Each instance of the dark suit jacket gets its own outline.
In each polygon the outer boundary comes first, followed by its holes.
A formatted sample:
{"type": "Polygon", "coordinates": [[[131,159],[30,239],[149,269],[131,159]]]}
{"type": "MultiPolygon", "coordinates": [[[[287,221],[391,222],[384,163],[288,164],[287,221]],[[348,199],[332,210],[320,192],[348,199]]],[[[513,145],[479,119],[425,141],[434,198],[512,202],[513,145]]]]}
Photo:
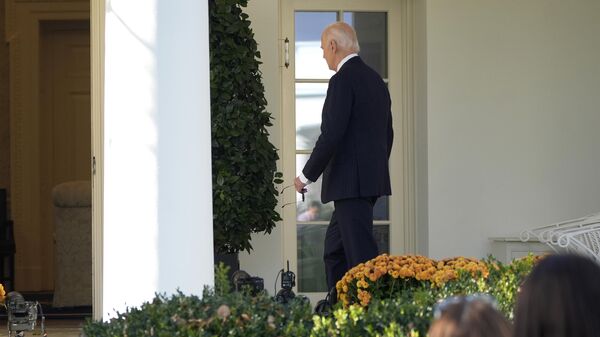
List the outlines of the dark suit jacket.
{"type": "Polygon", "coordinates": [[[380,76],[357,56],[348,60],[335,75],[331,77],[322,113],[321,133],[311,155],[302,172],[311,181],[315,181],[323,174],[321,199],[323,203],[335,200],[362,197],[375,197],[391,194],[388,160],[392,148],[393,136],[390,95],[388,89],[380,76]]]}

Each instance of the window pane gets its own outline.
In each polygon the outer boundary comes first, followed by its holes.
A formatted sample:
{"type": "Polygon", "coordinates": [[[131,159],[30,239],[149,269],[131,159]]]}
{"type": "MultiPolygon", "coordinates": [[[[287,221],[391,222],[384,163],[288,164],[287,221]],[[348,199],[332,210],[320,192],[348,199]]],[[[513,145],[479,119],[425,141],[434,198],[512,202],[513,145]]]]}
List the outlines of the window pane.
{"type": "Polygon", "coordinates": [[[321,34],[324,28],[337,20],[337,12],[295,12],[295,70],[296,78],[303,79],[328,79],[335,73],[329,69],[326,62],[323,58],[323,53],[321,47],[321,34]]]}
{"type": "Polygon", "coordinates": [[[383,12],[344,12],[344,21],[353,26],[356,31],[360,47],[360,54],[361,58],[384,78],[388,77],[387,70],[387,13],[383,12]]]}
{"type": "MultiPolygon", "coordinates": [[[[298,224],[297,230],[298,244],[298,249],[297,253],[298,259],[298,286],[299,292],[327,292],[324,262],[323,261],[324,241],[327,225],[316,225],[298,224]]],[[[374,228],[374,234],[381,254],[389,252],[389,225],[376,225],[374,228]]]]}
{"type": "Polygon", "coordinates": [[[295,91],[296,97],[295,111],[296,125],[296,150],[312,150],[320,133],[320,129],[322,110],[327,90],[328,83],[297,83],[295,91]]]}
{"type": "Polygon", "coordinates": [[[374,225],[374,234],[379,250],[379,254],[385,253],[389,253],[389,225],[374,225]]]}
{"type": "MultiPolygon", "coordinates": [[[[307,188],[304,201],[303,203],[301,194],[296,194],[296,199],[297,221],[324,221],[329,222],[334,208],[333,201],[326,204],[321,204],[321,194],[322,182],[320,177],[316,182],[311,183],[307,188]]],[[[389,220],[389,196],[383,196],[378,199],[373,209],[373,214],[374,220],[389,220]]],[[[310,155],[306,154],[296,154],[296,172],[301,172],[310,155]]]]}
{"type": "MultiPolygon", "coordinates": [[[[301,194],[296,193],[297,197],[297,221],[322,221],[329,222],[334,208],[333,201],[326,204],[321,204],[321,187],[322,185],[320,177],[316,182],[311,183],[307,188],[307,192],[305,194],[305,200],[303,203],[301,194]]],[[[307,154],[296,154],[296,171],[301,172],[309,157],[307,154]]]]}
{"type": "Polygon", "coordinates": [[[389,220],[389,198],[388,196],[384,196],[379,198],[374,206],[373,210],[373,214],[374,220],[389,220]]]}

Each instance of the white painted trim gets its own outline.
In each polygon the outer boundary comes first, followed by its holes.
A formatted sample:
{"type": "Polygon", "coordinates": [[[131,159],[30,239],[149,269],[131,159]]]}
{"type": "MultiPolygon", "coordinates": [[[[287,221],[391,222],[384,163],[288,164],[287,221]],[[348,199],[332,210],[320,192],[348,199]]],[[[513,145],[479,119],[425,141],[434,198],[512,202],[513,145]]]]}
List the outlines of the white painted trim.
{"type": "MultiPolygon", "coordinates": [[[[391,163],[391,171],[401,170],[401,174],[394,177],[401,177],[400,189],[395,190],[402,193],[401,202],[403,213],[399,228],[392,226],[391,239],[397,242],[402,242],[402,246],[391,245],[390,249],[392,254],[416,253],[416,213],[415,174],[415,150],[414,81],[414,1],[405,0],[398,2],[401,6],[400,10],[401,20],[390,20],[390,32],[400,32],[400,40],[390,39],[390,61],[395,59],[391,57],[392,50],[400,50],[401,62],[390,62],[390,74],[400,74],[400,81],[391,81],[390,87],[395,83],[401,83],[400,94],[393,110],[396,114],[395,130],[400,130],[402,139],[395,145],[401,148],[393,151],[391,163]],[[398,103],[402,105],[398,111],[398,103]]],[[[392,95],[398,95],[398,88],[390,88],[392,95]]],[[[394,207],[390,209],[395,211],[394,207]]]]}
{"type": "Polygon", "coordinates": [[[104,35],[105,1],[92,1],[90,10],[91,26],[91,98],[92,120],[92,163],[93,167],[92,178],[92,253],[93,287],[93,319],[98,320],[102,319],[103,308],[102,303],[103,281],[103,216],[103,164],[103,148],[104,138],[103,133],[104,69],[104,35]]]}

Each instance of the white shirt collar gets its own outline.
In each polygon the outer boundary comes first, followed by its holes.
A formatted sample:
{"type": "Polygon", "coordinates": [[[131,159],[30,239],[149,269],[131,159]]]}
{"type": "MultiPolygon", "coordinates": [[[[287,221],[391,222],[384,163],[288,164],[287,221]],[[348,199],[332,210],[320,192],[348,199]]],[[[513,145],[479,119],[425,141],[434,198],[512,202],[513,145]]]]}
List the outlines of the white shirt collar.
{"type": "Polygon", "coordinates": [[[337,66],[337,68],[336,72],[338,72],[345,63],[350,59],[358,55],[357,53],[353,53],[348,55],[344,58],[343,58],[337,66]]]}

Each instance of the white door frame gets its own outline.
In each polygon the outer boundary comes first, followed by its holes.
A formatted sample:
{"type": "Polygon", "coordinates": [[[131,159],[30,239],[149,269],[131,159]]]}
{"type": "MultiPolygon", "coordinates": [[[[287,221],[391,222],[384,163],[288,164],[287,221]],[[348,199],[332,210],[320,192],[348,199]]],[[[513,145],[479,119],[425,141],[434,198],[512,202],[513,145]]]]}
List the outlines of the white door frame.
{"type": "Polygon", "coordinates": [[[104,39],[105,1],[91,1],[90,15],[91,27],[91,79],[92,141],[92,244],[93,292],[93,319],[101,321],[103,312],[102,300],[103,296],[103,268],[103,226],[103,166],[99,164],[103,162],[103,124],[104,78],[104,39]]]}
{"type": "MultiPolygon", "coordinates": [[[[392,177],[392,186],[393,194],[390,198],[389,208],[390,212],[390,254],[416,253],[416,238],[415,145],[415,79],[414,75],[415,61],[413,57],[415,38],[415,0],[284,0],[281,7],[281,41],[289,40],[289,52],[282,51],[283,57],[289,56],[289,68],[281,67],[282,97],[281,115],[283,128],[283,149],[282,153],[284,181],[292,181],[297,174],[295,164],[295,117],[294,113],[295,99],[294,85],[295,81],[294,71],[295,67],[294,52],[294,10],[311,11],[337,11],[341,9],[348,11],[387,11],[393,19],[388,19],[388,70],[389,88],[392,99],[392,106],[395,137],[393,150],[390,161],[390,170],[395,173],[392,177]]],[[[284,260],[290,260],[296,273],[297,263],[296,210],[294,206],[283,209],[283,232],[284,260]]],[[[311,300],[322,298],[323,293],[307,293],[311,300]]],[[[289,188],[287,199],[295,200],[294,190],[289,188]]]]}

